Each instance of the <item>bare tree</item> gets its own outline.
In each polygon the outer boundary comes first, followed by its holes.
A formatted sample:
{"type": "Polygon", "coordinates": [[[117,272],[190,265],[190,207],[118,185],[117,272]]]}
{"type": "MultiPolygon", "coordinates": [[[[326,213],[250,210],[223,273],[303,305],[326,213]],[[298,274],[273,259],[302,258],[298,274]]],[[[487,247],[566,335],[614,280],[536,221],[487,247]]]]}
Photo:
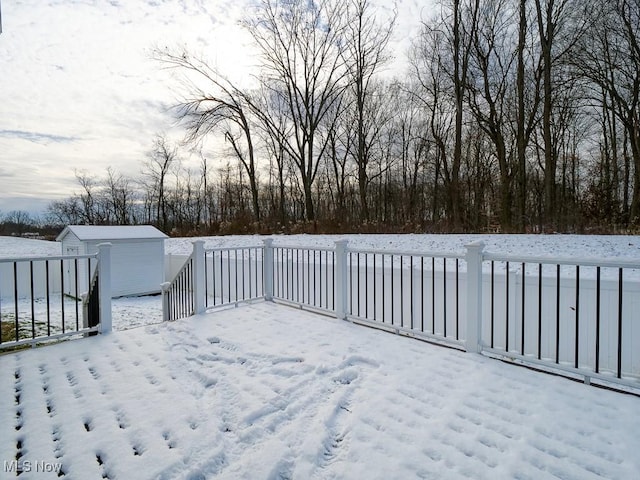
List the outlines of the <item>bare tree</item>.
{"type": "Polygon", "coordinates": [[[153,146],[144,165],[143,174],[148,180],[151,188],[149,193],[153,196],[152,203],[155,203],[155,222],[162,230],[167,231],[169,226],[167,204],[166,180],[171,168],[177,161],[177,148],[171,145],[165,136],[159,134],[154,140],[153,146]]]}
{"type": "Polygon", "coordinates": [[[82,192],[78,195],[82,208],[82,222],[91,225],[97,225],[109,223],[108,209],[101,187],[99,180],[94,176],[85,171],[76,170],[74,173],[77,181],[82,188],[82,192]]]}
{"type": "Polygon", "coordinates": [[[316,219],[313,197],[313,186],[327,143],[321,141],[318,132],[322,121],[332,105],[344,90],[346,72],[340,46],[344,44],[345,9],[344,4],[338,0],[321,0],[313,3],[303,0],[262,0],[253,15],[243,23],[256,44],[262,59],[262,74],[260,79],[264,89],[271,91],[286,107],[287,125],[283,131],[280,124],[272,121],[266,105],[260,105],[256,98],[252,102],[253,110],[259,117],[296,165],[303,188],[306,220],[316,219]]]}
{"type": "Polygon", "coordinates": [[[81,224],[83,220],[82,207],[78,197],[74,195],[66,199],[52,201],[47,207],[47,211],[46,215],[49,222],[56,225],[74,225],[81,224]]]}
{"type": "Polygon", "coordinates": [[[538,33],[538,39],[540,46],[540,63],[542,75],[542,129],[544,156],[544,187],[545,223],[555,224],[557,220],[556,178],[558,159],[558,145],[554,141],[553,124],[557,124],[554,114],[554,104],[558,95],[558,88],[566,79],[561,70],[566,67],[569,53],[572,51],[579,39],[583,37],[592,21],[593,17],[585,11],[590,3],[573,0],[535,0],[535,17],[538,33]]]}
{"type": "Polygon", "coordinates": [[[120,225],[125,225],[136,222],[133,213],[133,199],[134,193],[132,187],[132,181],[120,173],[116,173],[112,167],[107,167],[107,176],[104,182],[105,195],[108,203],[113,222],[120,225]]]}
{"type": "Polygon", "coordinates": [[[187,140],[195,142],[212,133],[220,133],[231,146],[233,153],[240,162],[247,174],[250,186],[255,220],[260,221],[261,217],[260,212],[257,173],[251,122],[249,117],[250,107],[246,101],[246,94],[233,83],[201,59],[195,58],[185,51],[174,53],[156,50],[155,57],[166,65],[181,69],[187,76],[191,74],[196,77],[192,79],[185,78],[186,99],[177,106],[179,115],[185,122],[188,134],[187,140]]]}
{"type": "Polygon", "coordinates": [[[347,4],[347,22],[345,36],[345,48],[342,53],[347,70],[352,101],[346,104],[347,111],[353,110],[353,114],[347,120],[354,123],[355,139],[351,153],[357,167],[357,173],[361,213],[362,218],[365,222],[369,220],[369,211],[367,197],[369,179],[368,167],[371,160],[371,147],[386,120],[380,110],[381,100],[375,97],[384,93],[374,83],[374,77],[390,59],[387,49],[393,30],[397,14],[396,8],[387,22],[379,22],[369,0],[350,0],[347,4]]]}
{"type": "Polygon", "coordinates": [[[511,87],[513,81],[514,51],[516,43],[512,37],[514,14],[505,0],[486,0],[478,15],[478,25],[474,33],[469,72],[469,105],[475,119],[480,127],[492,142],[494,154],[498,164],[500,180],[500,221],[502,228],[510,230],[512,226],[513,191],[512,186],[513,173],[516,167],[511,160],[512,141],[510,137],[511,87]]]}

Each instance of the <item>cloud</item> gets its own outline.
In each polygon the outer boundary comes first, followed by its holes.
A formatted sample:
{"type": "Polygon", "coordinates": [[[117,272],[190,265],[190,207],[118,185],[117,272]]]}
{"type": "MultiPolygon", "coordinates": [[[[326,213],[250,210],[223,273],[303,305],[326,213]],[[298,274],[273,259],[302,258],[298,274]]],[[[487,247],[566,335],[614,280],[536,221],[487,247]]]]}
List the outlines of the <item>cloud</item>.
{"type": "Polygon", "coordinates": [[[20,138],[35,143],[46,144],[51,142],[60,143],[67,143],[77,141],[78,137],[72,137],[59,135],[44,133],[30,131],[12,130],[4,130],[0,129],[0,136],[11,138],[20,138]]]}
{"type": "MultiPolygon", "coordinates": [[[[10,3],[2,0],[4,29],[0,39],[0,193],[0,210],[3,198],[59,198],[72,194],[76,187],[73,169],[88,169],[99,176],[110,166],[127,176],[137,176],[156,133],[169,132],[170,137],[181,140],[183,132],[175,126],[175,118],[169,107],[182,97],[175,75],[150,58],[150,50],[155,46],[184,47],[195,55],[203,57],[236,83],[251,81],[249,73],[257,61],[248,34],[238,26],[238,20],[250,13],[256,0],[219,0],[215,2],[200,0],[146,0],[141,2],[118,0],[25,0],[10,3]]],[[[410,25],[417,22],[414,13],[421,0],[399,0],[405,21],[399,22],[399,36],[405,37],[410,25]]]]}

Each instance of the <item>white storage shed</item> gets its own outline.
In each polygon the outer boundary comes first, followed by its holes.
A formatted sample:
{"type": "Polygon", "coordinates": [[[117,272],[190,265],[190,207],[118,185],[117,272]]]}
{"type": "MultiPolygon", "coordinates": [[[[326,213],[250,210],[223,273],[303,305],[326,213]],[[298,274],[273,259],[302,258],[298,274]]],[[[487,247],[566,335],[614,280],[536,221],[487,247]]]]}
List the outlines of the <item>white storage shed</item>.
{"type": "MultiPolygon", "coordinates": [[[[102,226],[72,225],[66,227],[56,239],[62,243],[62,255],[79,255],[96,253],[98,244],[108,242],[112,244],[111,259],[112,297],[153,294],[161,291],[160,285],[164,280],[164,240],[168,237],[153,226],[146,225],[136,226],[102,226]]],[[[86,263],[78,268],[73,262],[68,262],[64,274],[64,292],[73,296],[77,290],[81,293],[87,290],[89,272],[86,263]],[[76,289],[76,278],[78,286],[76,289]]]]}

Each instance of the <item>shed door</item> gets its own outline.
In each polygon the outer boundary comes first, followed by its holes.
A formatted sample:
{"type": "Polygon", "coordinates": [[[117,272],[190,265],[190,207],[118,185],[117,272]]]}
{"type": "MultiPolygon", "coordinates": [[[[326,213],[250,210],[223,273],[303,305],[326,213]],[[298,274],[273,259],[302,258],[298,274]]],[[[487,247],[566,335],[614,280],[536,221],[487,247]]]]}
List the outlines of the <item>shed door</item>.
{"type": "MultiPolygon", "coordinates": [[[[87,267],[87,259],[71,259],[64,261],[64,293],[70,296],[79,298],[87,289],[86,271],[87,267]]],[[[79,255],[80,246],[66,246],[64,254],[66,255],[75,256],[79,255]]]]}

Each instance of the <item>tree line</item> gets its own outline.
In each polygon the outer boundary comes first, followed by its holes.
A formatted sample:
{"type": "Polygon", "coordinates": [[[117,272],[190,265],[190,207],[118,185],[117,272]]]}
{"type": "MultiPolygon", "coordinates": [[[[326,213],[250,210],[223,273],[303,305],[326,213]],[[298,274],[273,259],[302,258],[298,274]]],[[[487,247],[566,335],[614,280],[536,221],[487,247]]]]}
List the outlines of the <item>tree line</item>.
{"type": "Polygon", "coordinates": [[[62,223],[152,223],[169,232],[338,231],[487,231],[518,232],[583,231],[629,231],[638,228],[640,216],[640,0],[441,0],[422,22],[406,56],[407,71],[389,72],[397,11],[374,6],[370,0],[261,0],[242,24],[252,39],[260,60],[248,88],[189,51],[155,50],[154,57],[181,76],[175,88],[183,98],[175,110],[186,131],[185,144],[174,144],[162,135],[155,138],[139,178],[128,178],[110,169],[102,177],[76,172],[80,193],[49,205],[49,215],[62,223]],[[188,149],[200,149],[200,166],[188,168],[179,160],[188,149]]]}

